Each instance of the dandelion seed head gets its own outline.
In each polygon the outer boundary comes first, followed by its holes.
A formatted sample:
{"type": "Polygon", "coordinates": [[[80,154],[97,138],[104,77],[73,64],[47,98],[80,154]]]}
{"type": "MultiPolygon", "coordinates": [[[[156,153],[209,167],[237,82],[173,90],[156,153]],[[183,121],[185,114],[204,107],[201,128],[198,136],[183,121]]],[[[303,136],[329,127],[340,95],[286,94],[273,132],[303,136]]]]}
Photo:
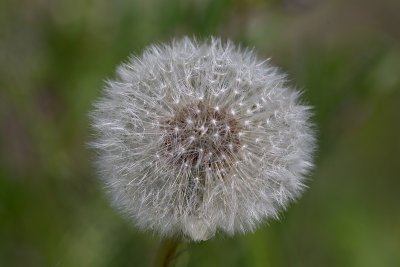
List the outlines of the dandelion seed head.
{"type": "Polygon", "coordinates": [[[299,101],[300,93],[288,86],[284,76],[266,61],[259,61],[253,51],[240,49],[232,43],[215,38],[200,42],[186,38],[166,44],[154,45],[147,48],[140,57],[133,57],[118,68],[116,79],[108,82],[91,115],[96,137],[90,146],[98,152],[97,165],[102,179],[106,185],[114,206],[129,217],[140,229],[153,231],[165,237],[179,236],[196,241],[210,239],[218,231],[229,234],[251,232],[261,223],[270,218],[276,218],[289,202],[297,198],[304,188],[304,180],[312,167],[312,154],[315,144],[310,108],[299,101]]]}

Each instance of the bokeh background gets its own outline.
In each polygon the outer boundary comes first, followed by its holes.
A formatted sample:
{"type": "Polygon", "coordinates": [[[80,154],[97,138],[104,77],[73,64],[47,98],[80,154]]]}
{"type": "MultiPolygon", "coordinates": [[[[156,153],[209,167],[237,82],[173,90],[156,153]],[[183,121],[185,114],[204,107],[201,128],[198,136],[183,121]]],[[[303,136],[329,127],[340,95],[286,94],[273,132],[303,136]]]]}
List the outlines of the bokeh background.
{"type": "Polygon", "coordinates": [[[0,8],[0,266],[94,266],[148,266],[159,243],[158,238],[149,233],[140,233],[110,207],[91,163],[93,155],[86,145],[92,135],[87,114],[104,84],[103,79],[114,77],[115,67],[133,53],[140,53],[146,45],[186,35],[203,38],[210,35],[221,36],[256,49],[261,57],[272,57],[271,62],[289,74],[293,86],[305,90],[304,99],[314,106],[319,143],[315,169],[308,183],[309,188],[301,199],[282,214],[280,222],[271,221],[253,234],[230,237],[219,235],[211,241],[194,244],[175,262],[177,266],[400,266],[400,0],[272,0],[268,1],[194,0],[101,1],[85,0],[1,0],[0,8]]]}

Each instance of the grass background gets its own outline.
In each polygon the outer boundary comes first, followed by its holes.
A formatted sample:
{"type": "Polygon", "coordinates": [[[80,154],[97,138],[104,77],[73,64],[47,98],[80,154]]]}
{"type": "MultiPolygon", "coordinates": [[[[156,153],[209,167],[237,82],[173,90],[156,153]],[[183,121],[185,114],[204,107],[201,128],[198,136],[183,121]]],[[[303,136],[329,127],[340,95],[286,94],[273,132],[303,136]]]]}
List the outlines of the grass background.
{"type": "Polygon", "coordinates": [[[269,1],[253,0],[232,1],[193,0],[101,1],[85,0],[2,0],[0,7],[0,266],[148,266],[160,240],[148,233],[140,233],[110,207],[91,164],[92,155],[84,143],[91,139],[87,114],[103,85],[103,80],[114,76],[116,66],[132,53],[140,53],[146,45],[185,35],[201,37],[212,35],[225,37],[256,49],[261,57],[271,57],[273,63],[289,74],[293,85],[305,91],[305,99],[315,107],[319,144],[315,169],[308,184],[309,188],[299,202],[291,206],[279,222],[271,221],[253,234],[239,235],[232,238],[221,235],[210,241],[190,245],[190,249],[175,264],[183,266],[400,266],[400,28],[400,1],[338,0],[273,0],[269,1]]]}

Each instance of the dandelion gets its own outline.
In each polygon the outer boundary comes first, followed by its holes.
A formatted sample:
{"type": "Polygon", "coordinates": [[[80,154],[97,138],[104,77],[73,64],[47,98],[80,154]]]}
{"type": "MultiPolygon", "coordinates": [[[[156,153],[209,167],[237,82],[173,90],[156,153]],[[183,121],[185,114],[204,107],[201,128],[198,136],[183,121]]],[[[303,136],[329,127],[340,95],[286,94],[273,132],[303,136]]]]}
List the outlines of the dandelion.
{"type": "Polygon", "coordinates": [[[312,154],[315,144],[310,115],[310,108],[299,101],[300,93],[288,86],[284,75],[266,61],[259,61],[254,52],[214,38],[201,42],[186,37],[168,44],[153,45],[147,48],[141,57],[134,57],[118,68],[116,79],[108,82],[92,113],[93,126],[97,135],[91,145],[98,153],[97,165],[111,197],[113,205],[129,217],[139,229],[153,231],[164,237],[180,237],[196,241],[210,239],[218,231],[229,234],[251,232],[261,223],[270,218],[276,218],[289,202],[297,198],[305,187],[304,181],[312,165],[312,154]]]}

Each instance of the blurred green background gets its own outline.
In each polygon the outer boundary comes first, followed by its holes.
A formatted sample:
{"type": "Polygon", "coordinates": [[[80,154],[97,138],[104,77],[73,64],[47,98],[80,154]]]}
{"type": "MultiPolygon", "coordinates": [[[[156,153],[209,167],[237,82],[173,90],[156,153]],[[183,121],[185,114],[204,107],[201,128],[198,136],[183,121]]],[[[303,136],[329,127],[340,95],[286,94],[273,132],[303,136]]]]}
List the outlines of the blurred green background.
{"type": "Polygon", "coordinates": [[[148,266],[160,241],[150,233],[140,233],[109,206],[91,162],[93,155],[86,146],[91,134],[87,115],[92,103],[99,95],[104,79],[114,77],[115,67],[132,53],[140,53],[146,45],[185,35],[203,37],[210,35],[222,36],[256,49],[261,57],[272,57],[272,62],[290,75],[292,85],[305,90],[304,98],[315,107],[319,144],[315,169],[308,184],[309,188],[301,199],[284,213],[280,222],[271,221],[253,234],[239,235],[232,238],[220,235],[210,241],[190,245],[176,265],[185,266],[400,266],[400,1],[330,0],[213,1],[209,0],[131,1],[55,0],[2,0],[0,7],[0,266],[148,266]]]}

